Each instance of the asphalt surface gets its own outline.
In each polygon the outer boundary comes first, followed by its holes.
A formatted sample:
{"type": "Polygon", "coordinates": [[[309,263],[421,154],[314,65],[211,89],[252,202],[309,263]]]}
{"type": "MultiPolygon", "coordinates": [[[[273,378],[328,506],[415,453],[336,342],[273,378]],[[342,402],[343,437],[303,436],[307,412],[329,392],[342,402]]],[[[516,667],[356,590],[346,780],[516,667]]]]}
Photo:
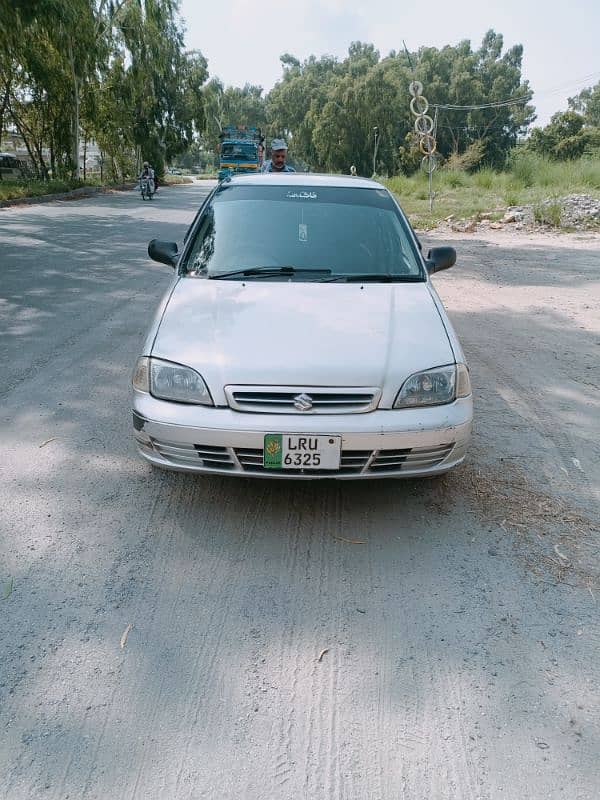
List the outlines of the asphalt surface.
{"type": "Polygon", "coordinates": [[[146,244],[153,237],[180,241],[207,187],[162,188],[155,200],[144,204],[135,192],[0,211],[0,797],[21,800],[194,798],[372,800],[596,800],[600,793],[598,512],[599,507],[600,241],[594,237],[462,236],[428,235],[424,244],[452,239],[460,255],[456,267],[434,278],[471,363],[476,406],[476,430],[469,462],[441,481],[288,483],[201,477],[153,471],[135,455],[130,428],[129,384],[132,366],[171,271],[147,259],[146,244]]]}

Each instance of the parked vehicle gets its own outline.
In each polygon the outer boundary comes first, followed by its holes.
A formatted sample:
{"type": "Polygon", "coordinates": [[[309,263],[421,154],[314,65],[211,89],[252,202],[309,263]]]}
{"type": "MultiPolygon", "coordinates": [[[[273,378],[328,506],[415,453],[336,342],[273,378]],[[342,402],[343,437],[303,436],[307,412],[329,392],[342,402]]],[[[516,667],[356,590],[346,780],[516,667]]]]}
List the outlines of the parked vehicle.
{"type": "Polygon", "coordinates": [[[240,173],[245,174],[258,172],[262,164],[264,148],[264,137],[259,129],[254,127],[228,125],[223,127],[220,136],[219,164],[218,179],[221,180],[234,174],[240,173]]]}
{"type": "Polygon", "coordinates": [[[23,161],[17,158],[14,154],[4,153],[0,153],[0,177],[10,180],[13,179],[21,179],[27,176],[27,168],[23,161]]]}
{"type": "Polygon", "coordinates": [[[281,478],[360,478],[426,476],[444,473],[464,460],[470,436],[473,410],[469,374],[464,355],[429,274],[453,266],[457,255],[452,247],[435,247],[424,260],[418,240],[394,197],[380,183],[362,178],[284,173],[233,177],[217,186],[200,208],[179,254],[176,242],[151,241],[148,251],[152,259],[172,266],[177,272],[151,328],[133,374],[133,429],[140,454],[155,466],[183,471],[281,478]]]}

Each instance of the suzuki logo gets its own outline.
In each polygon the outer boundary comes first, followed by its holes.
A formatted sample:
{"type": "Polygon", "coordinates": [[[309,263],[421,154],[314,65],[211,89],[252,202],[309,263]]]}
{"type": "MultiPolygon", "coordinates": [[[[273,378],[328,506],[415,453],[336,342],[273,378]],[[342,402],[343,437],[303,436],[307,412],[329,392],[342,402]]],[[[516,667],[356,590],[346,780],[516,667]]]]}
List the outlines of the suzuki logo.
{"type": "Polygon", "coordinates": [[[303,393],[293,398],[294,407],[300,411],[307,411],[311,410],[313,406],[313,402],[311,397],[305,393],[303,393]]]}

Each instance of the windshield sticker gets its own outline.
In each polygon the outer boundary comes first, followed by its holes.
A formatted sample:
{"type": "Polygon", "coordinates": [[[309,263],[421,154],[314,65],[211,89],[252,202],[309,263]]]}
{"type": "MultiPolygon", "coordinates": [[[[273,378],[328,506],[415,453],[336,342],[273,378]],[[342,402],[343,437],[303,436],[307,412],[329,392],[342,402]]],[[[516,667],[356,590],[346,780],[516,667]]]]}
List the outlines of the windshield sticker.
{"type": "Polygon", "coordinates": [[[307,242],[308,240],[308,226],[305,224],[300,223],[299,226],[299,241],[302,242],[307,242]]]}
{"type": "Polygon", "coordinates": [[[318,196],[316,192],[310,191],[306,191],[294,192],[290,191],[285,195],[289,199],[317,199],[318,196]]]}

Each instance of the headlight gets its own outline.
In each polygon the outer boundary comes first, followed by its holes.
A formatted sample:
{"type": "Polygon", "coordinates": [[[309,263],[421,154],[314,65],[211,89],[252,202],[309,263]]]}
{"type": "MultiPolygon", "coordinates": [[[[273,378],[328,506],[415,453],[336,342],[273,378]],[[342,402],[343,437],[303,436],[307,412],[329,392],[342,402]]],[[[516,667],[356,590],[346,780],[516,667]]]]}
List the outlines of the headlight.
{"type": "Polygon", "coordinates": [[[208,389],[202,377],[194,370],[188,367],[152,358],[140,358],[137,363],[133,377],[133,387],[139,391],[147,392],[160,399],[193,404],[214,405],[208,389]]]}
{"type": "Polygon", "coordinates": [[[399,392],[393,408],[405,408],[429,406],[451,403],[458,397],[467,397],[471,392],[470,381],[467,367],[463,364],[459,364],[435,368],[414,374],[406,380],[399,392]]]}

